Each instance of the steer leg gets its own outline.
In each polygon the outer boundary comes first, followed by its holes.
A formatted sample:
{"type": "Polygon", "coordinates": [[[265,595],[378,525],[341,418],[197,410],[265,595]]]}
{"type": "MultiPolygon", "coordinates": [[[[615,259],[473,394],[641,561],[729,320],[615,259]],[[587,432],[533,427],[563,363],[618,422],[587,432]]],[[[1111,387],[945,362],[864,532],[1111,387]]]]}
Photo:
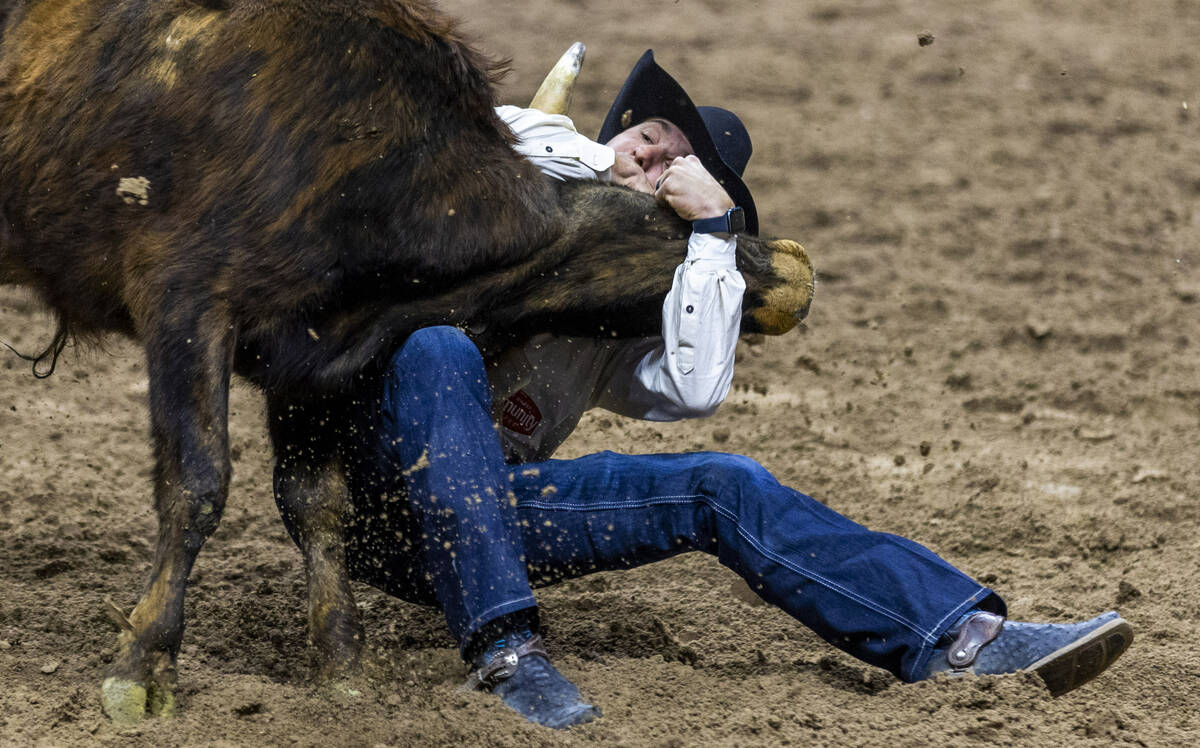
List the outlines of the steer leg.
{"type": "Polygon", "coordinates": [[[226,501],[231,471],[228,452],[227,415],[233,336],[228,323],[210,307],[196,310],[166,309],[145,334],[148,367],[151,432],[155,455],[154,495],[158,521],[158,534],[149,582],[131,615],[122,624],[118,652],[102,686],[102,706],[110,718],[119,723],[135,722],[147,715],[168,717],[175,709],[176,658],[182,641],[185,585],[199,550],[217,527],[226,501]]]}
{"type": "Polygon", "coordinates": [[[363,637],[346,564],[344,532],[350,509],[349,496],[337,439],[355,438],[339,425],[339,407],[330,407],[331,400],[319,398],[302,402],[274,395],[269,398],[270,431],[276,455],[274,484],[276,500],[288,528],[303,553],[309,600],[309,645],[315,653],[318,679],[331,684],[342,684],[358,672],[363,637]]]}

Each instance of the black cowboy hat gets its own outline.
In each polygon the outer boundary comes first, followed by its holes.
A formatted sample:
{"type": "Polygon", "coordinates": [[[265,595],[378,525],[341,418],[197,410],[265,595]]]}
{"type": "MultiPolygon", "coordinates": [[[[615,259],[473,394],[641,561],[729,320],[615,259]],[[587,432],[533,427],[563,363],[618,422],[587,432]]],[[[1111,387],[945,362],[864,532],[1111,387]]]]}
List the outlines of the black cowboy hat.
{"type": "Polygon", "coordinates": [[[627,128],[654,117],[665,119],[677,126],[687,138],[704,166],[722,185],[735,203],[743,209],[748,233],[758,234],[758,220],[753,198],[741,177],[752,151],[750,138],[740,119],[730,111],[718,107],[696,106],[678,82],[654,62],[653,50],[647,50],[637,62],[614,101],[599,133],[598,142],[605,143],[627,128]]]}

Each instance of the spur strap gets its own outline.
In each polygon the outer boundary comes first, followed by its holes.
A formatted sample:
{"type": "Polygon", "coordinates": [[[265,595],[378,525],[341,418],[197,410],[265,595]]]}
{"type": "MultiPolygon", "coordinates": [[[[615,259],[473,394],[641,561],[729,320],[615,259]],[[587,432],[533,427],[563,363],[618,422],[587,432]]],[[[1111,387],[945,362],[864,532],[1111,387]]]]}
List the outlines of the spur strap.
{"type": "Polygon", "coordinates": [[[965,620],[960,627],[954,640],[947,649],[946,658],[951,667],[959,670],[967,668],[973,664],[981,649],[996,638],[1001,632],[1004,620],[1002,616],[985,612],[980,612],[972,615],[965,620]]]}
{"type": "Polygon", "coordinates": [[[534,636],[515,647],[505,647],[496,652],[485,665],[472,670],[463,686],[464,690],[489,690],[500,682],[513,676],[517,671],[521,658],[532,655],[539,655],[548,660],[549,656],[544,648],[540,634],[534,636]]]}

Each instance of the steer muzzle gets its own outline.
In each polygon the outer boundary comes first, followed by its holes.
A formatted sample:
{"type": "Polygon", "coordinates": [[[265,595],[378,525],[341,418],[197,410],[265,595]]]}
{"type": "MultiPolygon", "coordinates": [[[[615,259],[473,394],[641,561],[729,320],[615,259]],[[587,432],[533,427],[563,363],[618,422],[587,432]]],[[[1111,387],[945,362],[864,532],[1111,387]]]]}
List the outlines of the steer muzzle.
{"type": "Polygon", "coordinates": [[[814,274],[812,264],[804,247],[795,241],[781,239],[765,242],[763,249],[769,270],[759,276],[754,284],[754,278],[748,278],[748,313],[743,322],[743,331],[778,335],[788,332],[807,316],[811,304],[814,287],[814,274]]]}

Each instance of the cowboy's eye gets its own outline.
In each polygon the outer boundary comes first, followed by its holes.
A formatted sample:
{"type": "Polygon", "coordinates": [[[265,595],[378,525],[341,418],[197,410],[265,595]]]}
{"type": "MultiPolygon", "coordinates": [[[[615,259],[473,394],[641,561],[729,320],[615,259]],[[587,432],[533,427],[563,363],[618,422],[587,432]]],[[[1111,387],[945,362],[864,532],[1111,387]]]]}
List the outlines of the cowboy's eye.
{"type": "Polygon", "coordinates": [[[648,130],[642,130],[641,134],[644,141],[649,144],[653,143],[653,141],[648,130]]]}

